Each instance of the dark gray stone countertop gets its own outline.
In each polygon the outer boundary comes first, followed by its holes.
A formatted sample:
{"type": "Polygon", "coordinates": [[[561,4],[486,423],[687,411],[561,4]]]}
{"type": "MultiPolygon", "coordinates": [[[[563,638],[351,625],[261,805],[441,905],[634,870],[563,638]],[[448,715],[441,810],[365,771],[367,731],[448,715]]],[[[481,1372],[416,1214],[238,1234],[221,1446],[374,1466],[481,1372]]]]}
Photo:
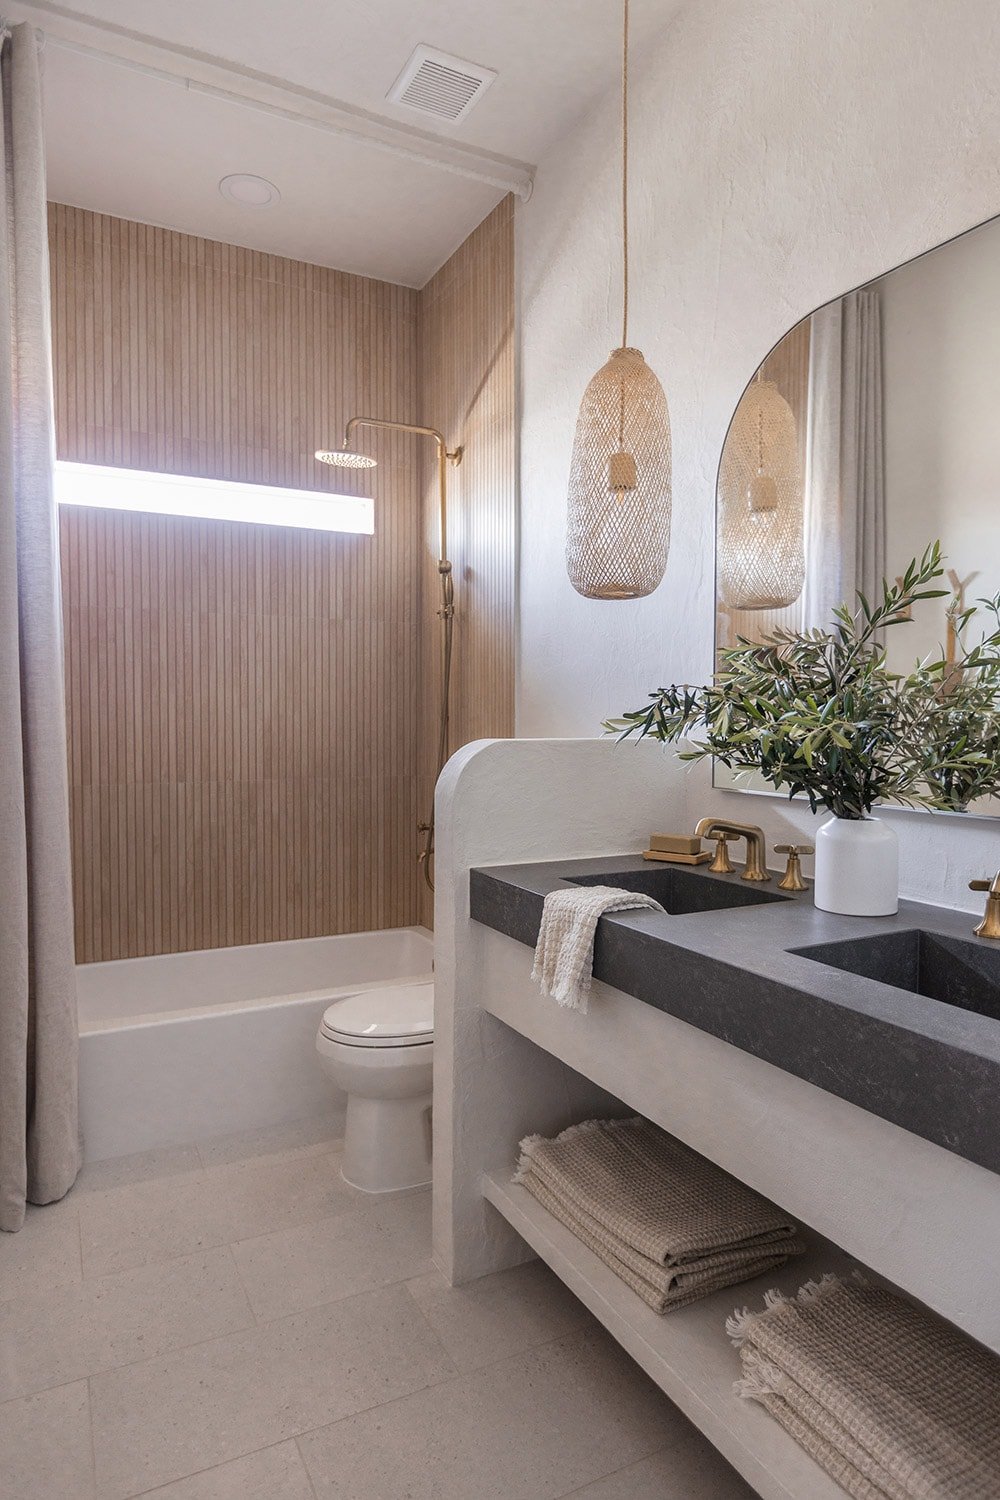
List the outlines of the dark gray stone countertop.
{"type": "MultiPolygon", "coordinates": [[[[971,914],[905,901],[891,918],[860,918],[828,914],[813,907],[811,890],[766,904],[676,915],[641,910],[604,916],[597,925],[594,977],[992,1171],[1000,1173],[1000,990],[996,1016],[974,1012],[818,962],[792,951],[814,945],[920,930],[975,946],[989,972],[1000,972],[1000,944],[974,937],[971,914]]],[[[567,887],[571,877],[626,874],[652,868],[637,855],[473,869],[470,876],[471,918],[532,947],[537,939],[545,893],[567,887]]],[[[739,883],[739,875],[709,876],[703,867],[684,867],[685,876],[739,883]]],[[[780,896],[775,876],[763,890],[780,896]]]]}

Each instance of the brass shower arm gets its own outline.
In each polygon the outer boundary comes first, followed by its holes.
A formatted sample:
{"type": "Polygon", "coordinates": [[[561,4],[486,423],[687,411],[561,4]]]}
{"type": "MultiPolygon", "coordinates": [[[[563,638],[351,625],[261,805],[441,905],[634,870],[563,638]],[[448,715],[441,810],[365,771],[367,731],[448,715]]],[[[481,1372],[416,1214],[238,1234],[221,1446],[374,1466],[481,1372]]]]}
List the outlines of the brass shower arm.
{"type": "Polygon", "coordinates": [[[384,419],[356,416],[349,419],[345,429],[344,448],[351,449],[353,432],[359,426],[406,432],[417,435],[429,437],[435,442],[438,454],[439,486],[439,570],[443,573],[450,570],[447,547],[446,463],[458,465],[461,461],[464,449],[460,446],[451,451],[447,448],[445,438],[441,432],[431,427],[384,419]]]}
{"type": "Polygon", "coordinates": [[[441,432],[431,427],[385,419],[355,416],[348,421],[345,431],[345,446],[350,446],[350,439],[356,427],[363,426],[404,431],[433,438],[451,462],[456,464],[460,462],[464,450],[460,447],[454,450],[447,450],[445,439],[441,432]]]}

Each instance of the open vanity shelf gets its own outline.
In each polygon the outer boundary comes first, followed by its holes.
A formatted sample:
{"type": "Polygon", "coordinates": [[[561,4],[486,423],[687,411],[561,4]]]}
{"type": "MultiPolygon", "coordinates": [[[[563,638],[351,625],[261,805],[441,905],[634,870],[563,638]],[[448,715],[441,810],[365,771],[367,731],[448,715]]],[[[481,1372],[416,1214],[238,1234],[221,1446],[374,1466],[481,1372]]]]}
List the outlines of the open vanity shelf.
{"type": "MultiPolygon", "coordinates": [[[[796,950],[846,935],[810,906],[780,902],[724,912],[626,913],[606,918],[595,948],[595,976],[587,1014],[566,1010],[542,996],[530,973],[544,894],[581,876],[634,871],[638,857],[621,851],[626,828],[642,837],[664,817],[662,767],[656,747],[630,755],[597,742],[508,742],[468,749],[438,797],[452,852],[438,889],[436,1025],[445,1044],[436,1060],[435,1248],[440,1266],[457,1285],[540,1256],[764,1500],[844,1500],[844,1493],[761,1407],[735,1394],[742,1364],[724,1329],[736,1306],[761,1307],[770,1285],[792,1294],[809,1280],[861,1266],[1000,1355],[1000,1317],[994,1248],[1000,1233],[999,1173],[975,1151],[950,1149],[956,1121],[980,1124],[995,1102],[991,1068],[1000,1068],[1000,1042],[981,1017],[830,970],[796,950]],[[809,1251],[784,1268],[659,1317],[512,1178],[516,1143],[530,1133],[552,1137],[571,1123],[624,1110],[642,1115],[786,1211],[804,1229],[809,1251]],[[504,799],[499,817],[496,789],[506,774],[531,795],[504,799]],[[921,1108],[904,1118],[888,1108],[903,1093],[921,1108]],[[556,856],[583,841],[608,853],[556,856]],[[971,1058],[985,1064],[978,1084],[968,1071],[971,1058]]],[[[946,932],[968,941],[968,915],[911,906],[892,925],[946,932]]]]}
{"type": "Polygon", "coordinates": [[[483,1176],[483,1195],[631,1355],[661,1389],[766,1500],[844,1500],[845,1492],[811,1459],[757,1403],[739,1398],[732,1387],[740,1372],[739,1358],[725,1332],[725,1318],[739,1305],[762,1306],[764,1292],[773,1285],[792,1295],[803,1283],[829,1272],[847,1273],[857,1264],[829,1242],[806,1233],[809,1250],[780,1270],[714,1294],[696,1303],[661,1316],[654,1312],[524,1188],[498,1173],[483,1176]]]}

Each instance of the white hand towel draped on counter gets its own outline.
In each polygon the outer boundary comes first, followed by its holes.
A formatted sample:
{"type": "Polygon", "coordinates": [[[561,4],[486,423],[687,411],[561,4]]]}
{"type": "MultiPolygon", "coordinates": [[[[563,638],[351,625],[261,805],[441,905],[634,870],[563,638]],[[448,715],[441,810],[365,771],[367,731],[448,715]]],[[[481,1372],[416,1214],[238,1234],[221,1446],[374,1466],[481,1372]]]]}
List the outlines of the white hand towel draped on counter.
{"type": "Polygon", "coordinates": [[[551,1141],[535,1136],[524,1139],[515,1179],[657,1312],[664,1312],[782,1265],[789,1257],[803,1252],[794,1223],[771,1203],[641,1117],[623,1120],[594,1120],[572,1127],[551,1141]]]}
{"type": "Polygon", "coordinates": [[[543,913],[536,947],[532,978],[540,983],[543,994],[549,995],[564,1007],[586,1012],[592,976],[594,938],[598,921],[604,913],[635,909],[665,910],[659,903],[647,895],[607,886],[582,886],[574,889],[551,892],[544,898],[543,913]]]}
{"type": "Polygon", "coordinates": [[[727,1322],[727,1331],[739,1347],[744,1377],[736,1386],[739,1394],[760,1402],[813,1458],[856,1500],[996,1500],[1000,1493],[1000,1360],[927,1310],[856,1277],[846,1281],[829,1275],[802,1288],[795,1299],[769,1292],[762,1312],[739,1311],[727,1322]]]}

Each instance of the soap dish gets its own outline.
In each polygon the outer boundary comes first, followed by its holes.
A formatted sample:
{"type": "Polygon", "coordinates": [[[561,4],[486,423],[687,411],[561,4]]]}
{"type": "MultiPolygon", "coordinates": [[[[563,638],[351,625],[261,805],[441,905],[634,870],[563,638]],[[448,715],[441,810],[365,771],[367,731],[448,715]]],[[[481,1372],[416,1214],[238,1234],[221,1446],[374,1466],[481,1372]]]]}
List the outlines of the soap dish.
{"type": "Polygon", "coordinates": [[[710,852],[705,851],[694,854],[677,853],[651,849],[643,851],[643,858],[647,860],[693,866],[708,863],[713,857],[710,852]]]}

